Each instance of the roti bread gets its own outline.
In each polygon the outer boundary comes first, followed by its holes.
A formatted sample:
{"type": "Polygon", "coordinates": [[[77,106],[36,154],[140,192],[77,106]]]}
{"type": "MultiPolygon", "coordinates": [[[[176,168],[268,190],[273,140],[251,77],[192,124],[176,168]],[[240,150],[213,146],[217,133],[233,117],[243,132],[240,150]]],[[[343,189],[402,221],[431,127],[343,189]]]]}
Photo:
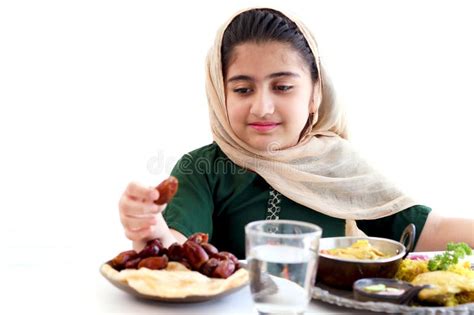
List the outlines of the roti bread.
{"type": "Polygon", "coordinates": [[[190,296],[212,296],[248,283],[249,279],[247,270],[243,268],[239,269],[227,279],[210,278],[196,271],[192,271],[188,269],[183,265],[177,262],[169,262],[167,268],[162,270],[151,270],[147,268],[133,269],[126,269],[119,272],[107,264],[102,265],[101,269],[101,273],[110,280],[119,282],[132,288],[141,294],[166,298],[184,298],[190,296]]]}

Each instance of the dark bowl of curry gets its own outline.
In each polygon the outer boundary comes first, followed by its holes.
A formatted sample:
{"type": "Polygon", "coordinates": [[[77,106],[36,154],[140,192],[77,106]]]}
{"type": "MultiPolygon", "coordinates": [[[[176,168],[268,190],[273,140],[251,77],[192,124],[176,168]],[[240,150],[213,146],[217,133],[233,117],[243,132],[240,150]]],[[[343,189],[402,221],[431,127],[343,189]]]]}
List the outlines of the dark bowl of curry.
{"type": "Polygon", "coordinates": [[[393,278],[397,271],[402,260],[407,255],[407,249],[402,243],[392,240],[383,238],[367,237],[335,237],[331,238],[321,238],[319,246],[319,258],[317,276],[317,281],[329,286],[337,288],[351,290],[354,282],[363,278],[393,278]],[[354,246],[364,247],[367,243],[373,252],[363,253],[359,256],[357,250],[355,256],[351,256],[350,253],[338,250],[350,248],[354,246]]]}

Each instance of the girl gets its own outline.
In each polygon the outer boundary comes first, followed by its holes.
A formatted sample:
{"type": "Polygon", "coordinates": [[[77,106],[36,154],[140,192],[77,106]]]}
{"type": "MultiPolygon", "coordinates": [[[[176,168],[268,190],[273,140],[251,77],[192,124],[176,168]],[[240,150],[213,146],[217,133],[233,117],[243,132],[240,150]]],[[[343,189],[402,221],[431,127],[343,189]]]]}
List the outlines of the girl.
{"type": "Polygon", "coordinates": [[[120,199],[120,217],[126,234],[138,251],[149,239],[160,238],[166,247],[175,242],[182,242],[193,232],[207,232],[212,243],[220,249],[233,252],[240,258],[244,258],[244,226],[251,221],[266,219],[291,219],[311,222],[323,227],[323,237],[360,234],[397,239],[407,224],[414,223],[417,228],[417,250],[444,249],[448,241],[464,241],[474,246],[473,220],[441,218],[432,212],[430,208],[418,204],[400,191],[368,165],[348,143],[345,117],[335,100],[330,82],[320,63],[316,44],[311,34],[303,24],[273,9],[248,9],[237,14],[218,32],[215,43],[208,56],[206,86],[209,104],[210,119],[214,142],[187,154],[178,161],[171,174],[179,179],[179,190],[168,206],[157,206],[152,202],[160,196],[154,188],[130,183],[120,199]]]}

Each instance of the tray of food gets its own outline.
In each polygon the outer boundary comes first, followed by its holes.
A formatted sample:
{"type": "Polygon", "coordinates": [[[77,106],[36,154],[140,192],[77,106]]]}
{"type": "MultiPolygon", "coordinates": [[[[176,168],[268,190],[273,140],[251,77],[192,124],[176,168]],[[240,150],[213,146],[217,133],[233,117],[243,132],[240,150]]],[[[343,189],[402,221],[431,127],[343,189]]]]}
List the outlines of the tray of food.
{"type": "Polygon", "coordinates": [[[328,303],[355,309],[389,313],[420,314],[474,314],[474,271],[472,267],[473,256],[471,248],[464,243],[451,243],[447,245],[446,251],[433,253],[411,253],[403,243],[381,238],[361,237],[321,238],[318,273],[316,285],[313,291],[313,298],[328,303]]]}

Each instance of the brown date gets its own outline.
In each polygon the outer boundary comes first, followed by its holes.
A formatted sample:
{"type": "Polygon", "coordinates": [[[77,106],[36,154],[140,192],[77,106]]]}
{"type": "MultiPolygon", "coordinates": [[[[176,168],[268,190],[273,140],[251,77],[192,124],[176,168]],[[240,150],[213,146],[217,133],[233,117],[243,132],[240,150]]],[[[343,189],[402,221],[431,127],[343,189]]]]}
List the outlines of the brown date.
{"type": "Polygon", "coordinates": [[[130,251],[125,251],[119,254],[114,258],[112,259],[111,263],[110,263],[113,268],[119,271],[125,268],[125,264],[129,261],[134,259],[138,256],[137,252],[133,250],[128,250],[130,251]]]}
{"type": "Polygon", "coordinates": [[[168,253],[168,249],[165,247],[161,249],[159,253],[159,256],[167,255],[169,258],[168,253]]]}
{"type": "Polygon", "coordinates": [[[137,258],[130,260],[125,263],[125,269],[137,269],[138,265],[142,258],[138,257],[137,258]]]}
{"type": "MultiPolygon", "coordinates": [[[[144,267],[154,270],[158,270],[166,268],[169,261],[175,261],[180,263],[189,269],[197,271],[206,276],[216,278],[227,278],[240,268],[240,264],[236,256],[229,252],[223,251],[219,252],[217,248],[208,242],[210,237],[206,233],[198,232],[190,236],[184,244],[174,243],[166,249],[159,239],[153,239],[148,241],[143,249],[139,252],[132,250],[126,251],[121,253],[107,263],[118,271],[125,269],[136,269],[144,267]]],[[[166,197],[165,203],[169,201],[177,190],[177,180],[171,177],[159,185],[157,189],[160,191],[160,197],[166,197]]]]}
{"type": "Polygon", "coordinates": [[[192,270],[192,268],[188,260],[184,258],[183,258],[178,262],[180,263],[186,267],[187,269],[192,270]]]}
{"type": "Polygon", "coordinates": [[[223,251],[222,251],[218,253],[212,256],[212,257],[216,258],[220,260],[230,259],[234,264],[238,264],[239,262],[236,256],[229,252],[223,251]]]}
{"type": "Polygon", "coordinates": [[[184,258],[186,258],[187,259],[194,270],[199,270],[200,268],[209,258],[208,254],[205,251],[200,245],[195,242],[188,240],[183,245],[184,258]]]}
{"type": "Polygon", "coordinates": [[[180,244],[176,243],[173,243],[168,249],[168,256],[171,261],[175,261],[179,262],[183,257],[183,248],[180,244]]]}
{"type": "Polygon", "coordinates": [[[170,176],[170,177],[159,184],[156,188],[160,194],[158,200],[157,199],[154,204],[161,205],[168,203],[173,197],[176,193],[178,188],[178,181],[176,177],[172,176],[170,176]]]}
{"type": "Polygon", "coordinates": [[[164,249],[164,247],[162,243],[159,239],[154,239],[147,241],[146,245],[155,245],[161,249],[159,250],[164,249]]]}
{"type": "Polygon", "coordinates": [[[207,262],[203,264],[199,271],[203,274],[209,277],[212,277],[213,272],[215,269],[219,264],[219,260],[215,258],[210,258],[207,262]]]}
{"type": "Polygon", "coordinates": [[[208,234],[199,232],[200,233],[195,233],[188,238],[188,240],[193,241],[199,244],[203,243],[207,243],[208,241],[208,234]]]}
{"type": "Polygon", "coordinates": [[[216,247],[209,243],[202,243],[200,244],[209,256],[211,257],[216,254],[218,253],[218,251],[216,247]]]}
{"type": "Polygon", "coordinates": [[[165,254],[164,256],[156,257],[149,257],[144,259],[139,262],[138,267],[138,268],[142,268],[142,267],[154,270],[158,270],[166,268],[168,264],[168,258],[165,254]]]}
{"type": "Polygon", "coordinates": [[[232,260],[228,259],[223,260],[219,261],[218,265],[214,270],[212,274],[213,277],[218,278],[223,278],[225,279],[232,275],[235,270],[235,265],[232,260]]]}
{"type": "Polygon", "coordinates": [[[160,247],[158,246],[154,243],[149,243],[139,252],[138,256],[143,259],[146,258],[156,256],[158,256],[160,252],[160,247]]]}

